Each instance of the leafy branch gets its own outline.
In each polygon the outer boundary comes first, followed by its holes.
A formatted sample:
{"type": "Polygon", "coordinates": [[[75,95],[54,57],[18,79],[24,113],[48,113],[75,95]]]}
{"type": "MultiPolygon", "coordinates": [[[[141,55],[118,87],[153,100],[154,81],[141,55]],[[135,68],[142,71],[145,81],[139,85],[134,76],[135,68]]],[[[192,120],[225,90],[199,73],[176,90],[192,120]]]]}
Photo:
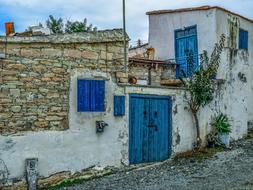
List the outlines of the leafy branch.
{"type": "MultiPolygon", "coordinates": [[[[209,58],[206,50],[200,56],[200,66],[197,71],[193,71],[193,68],[190,69],[193,73],[192,77],[188,78],[180,78],[184,86],[189,91],[185,95],[186,101],[191,112],[193,116],[196,128],[197,135],[196,140],[196,148],[200,148],[202,141],[200,137],[200,129],[198,116],[198,112],[202,106],[203,107],[212,101],[214,96],[214,87],[213,80],[210,79],[215,76],[217,72],[221,59],[221,54],[224,47],[225,41],[225,35],[223,34],[220,38],[219,42],[215,44],[215,46],[210,59],[209,58]]],[[[191,53],[187,59],[187,64],[192,67],[193,60],[193,56],[191,53]]]]}
{"type": "Polygon", "coordinates": [[[68,20],[65,25],[62,18],[55,18],[54,16],[50,15],[46,22],[47,27],[52,31],[52,33],[56,34],[67,33],[71,33],[86,32],[97,31],[97,27],[93,27],[93,25],[91,24],[88,25],[87,23],[87,19],[86,18],[82,21],[70,21],[68,20]]]}

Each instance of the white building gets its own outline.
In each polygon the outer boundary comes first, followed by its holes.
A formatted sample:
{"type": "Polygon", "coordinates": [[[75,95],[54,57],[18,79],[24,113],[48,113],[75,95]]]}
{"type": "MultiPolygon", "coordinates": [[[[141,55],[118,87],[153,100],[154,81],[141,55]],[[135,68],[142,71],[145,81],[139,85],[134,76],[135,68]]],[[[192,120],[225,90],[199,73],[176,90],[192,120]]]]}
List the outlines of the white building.
{"type": "MultiPolygon", "coordinates": [[[[197,56],[205,50],[209,53],[209,57],[215,45],[219,40],[221,35],[225,33],[226,39],[226,46],[222,56],[222,61],[218,73],[218,78],[225,79],[225,88],[214,103],[213,109],[219,112],[221,111],[225,113],[230,117],[233,127],[232,138],[237,139],[246,134],[248,125],[253,119],[253,108],[252,104],[253,96],[252,85],[253,67],[253,20],[219,7],[202,6],[204,7],[199,7],[171,10],[162,10],[147,12],[149,19],[149,46],[154,48],[156,53],[154,58],[159,60],[176,59],[177,63],[181,64],[177,69],[177,75],[180,75],[180,67],[187,73],[187,68],[184,66],[185,62],[184,58],[190,50],[197,56]],[[241,80],[242,76],[246,77],[247,81],[241,80]]],[[[206,126],[206,119],[210,113],[206,108],[200,112],[200,118],[202,126],[206,126]]],[[[188,124],[180,120],[177,124],[180,131],[188,124]]],[[[202,135],[207,133],[206,128],[202,128],[202,135]]],[[[196,64],[198,63],[196,57],[196,64]]]]}

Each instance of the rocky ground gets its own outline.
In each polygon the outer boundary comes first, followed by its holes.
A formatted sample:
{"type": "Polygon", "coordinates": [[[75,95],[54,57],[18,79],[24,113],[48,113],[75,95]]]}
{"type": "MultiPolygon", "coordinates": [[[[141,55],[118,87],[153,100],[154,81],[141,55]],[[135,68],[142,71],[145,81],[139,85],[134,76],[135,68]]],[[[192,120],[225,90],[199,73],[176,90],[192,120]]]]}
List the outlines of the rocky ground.
{"type": "Polygon", "coordinates": [[[171,189],[176,190],[191,189],[189,190],[202,189],[231,189],[235,190],[240,189],[253,189],[253,138],[250,138],[233,143],[230,149],[225,150],[213,154],[213,150],[206,150],[200,153],[193,153],[183,154],[173,159],[158,164],[145,166],[135,170],[118,172],[112,175],[87,181],[80,184],[75,184],[69,187],[60,188],[67,190],[91,190],[89,189],[108,190],[166,190],[171,189]]]}

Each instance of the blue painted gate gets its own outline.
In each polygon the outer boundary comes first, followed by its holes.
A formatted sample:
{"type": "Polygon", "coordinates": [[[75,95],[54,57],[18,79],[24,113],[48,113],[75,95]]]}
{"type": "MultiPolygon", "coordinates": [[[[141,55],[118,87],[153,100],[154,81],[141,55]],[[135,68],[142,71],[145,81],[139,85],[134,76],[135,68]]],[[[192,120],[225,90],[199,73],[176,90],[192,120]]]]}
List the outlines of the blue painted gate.
{"type": "Polygon", "coordinates": [[[188,77],[192,76],[193,72],[199,68],[198,59],[198,51],[197,32],[197,28],[196,26],[192,26],[183,29],[177,30],[175,32],[175,55],[177,64],[176,76],[177,78],[182,77],[188,77]],[[188,60],[193,60],[191,61],[186,61],[188,60]]]}
{"type": "Polygon", "coordinates": [[[171,97],[163,96],[153,96],[132,94],[130,97],[130,105],[129,109],[130,114],[129,127],[129,156],[130,164],[136,164],[140,163],[149,162],[161,161],[166,159],[170,157],[171,151],[171,143],[172,139],[171,130],[171,97]]]}

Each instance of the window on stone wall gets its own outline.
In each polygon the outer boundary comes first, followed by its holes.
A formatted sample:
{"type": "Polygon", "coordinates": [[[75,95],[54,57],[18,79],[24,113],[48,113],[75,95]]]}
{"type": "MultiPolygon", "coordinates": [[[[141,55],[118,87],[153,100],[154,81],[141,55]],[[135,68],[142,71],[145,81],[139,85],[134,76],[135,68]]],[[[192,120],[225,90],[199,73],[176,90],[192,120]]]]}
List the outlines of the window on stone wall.
{"type": "Polygon", "coordinates": [[[248,50],[248,31],[244,30],[240,28],[239,33],[239,49],[244,49],[248,50]]]}
{"type": "Polygon", "coordinates": [[[104,112],[105,108],[104,104],[105,94],[105,81],[103,80],[90,80],[78,79],[77,84],[77,111],[80,112],[104,112]]]}

